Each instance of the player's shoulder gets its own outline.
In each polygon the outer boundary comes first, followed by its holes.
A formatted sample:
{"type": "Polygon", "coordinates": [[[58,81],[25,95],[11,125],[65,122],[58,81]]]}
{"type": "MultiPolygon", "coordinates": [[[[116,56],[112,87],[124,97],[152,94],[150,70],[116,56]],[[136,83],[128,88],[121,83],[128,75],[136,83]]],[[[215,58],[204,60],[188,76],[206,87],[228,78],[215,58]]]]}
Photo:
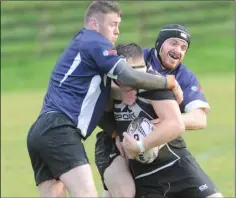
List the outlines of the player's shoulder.
{"type": "Polygon", "coordinates": [[[142,48],[143,53],[144,57],[145,62],[146,61],[150,58],[148,57],[151,57],[152,53],[154,48],[142,48]]]}
{"type": "Polygon", "coordinates": [[[193,72],[185,65],[181,63],[178,68],[177,70],[176,77],[176,78],[178,82],[187,83],[190,81],[197,79],[197,78],[194,72],[193,72]]]}
{"type": "Polygon", "coordinates": [[[143,53],[150,53],[151,49],[152,48],[142,48],[143,53]]]}

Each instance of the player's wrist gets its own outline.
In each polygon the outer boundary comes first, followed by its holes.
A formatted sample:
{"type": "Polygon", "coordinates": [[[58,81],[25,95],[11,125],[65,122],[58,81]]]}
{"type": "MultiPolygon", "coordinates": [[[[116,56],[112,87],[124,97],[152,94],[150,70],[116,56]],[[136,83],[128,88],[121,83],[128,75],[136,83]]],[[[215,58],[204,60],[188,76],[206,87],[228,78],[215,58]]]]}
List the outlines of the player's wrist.
{"type": "Polygon", "coordinates": [[[172,89],[176,87],[176,83],[175,80],[176,82],[175,77],[174,75],[167,75],[166,78],[167,83],[167,87],[168,89],[172,89]]]}
{"type": "Polygon", "coordinates": [[[145,150],[144,144],[142,140],[138,140],[137,143],[137,144],[139,148],[139,153],[141,153],[145,152],[146,148],[145,150]]]}

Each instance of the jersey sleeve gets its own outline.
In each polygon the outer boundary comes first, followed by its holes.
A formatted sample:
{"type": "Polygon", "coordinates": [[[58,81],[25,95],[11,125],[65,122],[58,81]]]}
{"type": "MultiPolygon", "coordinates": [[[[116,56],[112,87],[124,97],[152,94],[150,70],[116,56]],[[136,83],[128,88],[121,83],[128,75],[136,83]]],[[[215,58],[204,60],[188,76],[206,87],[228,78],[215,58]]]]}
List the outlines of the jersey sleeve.
{"type": "Polygon", "coordinates": [[[116,71],[115,69],[118,63],[123,59],[118,56],[115,47],[107,42],[97,42],[90,45],[92,57],[96,64],[97,64],[98,68],[101,72],[105,73],[111,78],[116,79],[117,77],[116,71]]]}
{"type": "Polygon", "coordinates": [[[189,112],[195,109],[202,108],[210,109],[210,107],[202,91],[201,87],[197,78],[193,73],[190,73],[190,75],[186,75],[185,74],[185,79],[180,85],[183,91],[184,97],[184,99],[181,105],[184,112],[189,112]],[[187,79],[186,76],[188,77],[187,79]]]}
{"type": "Polygon", "coordinates": [[[143,91],[139,91],[137,95],[140,97],[145,98],[143,99],[156,100],[175,100],[175,98],[174,93],[170,90],[166,90],[162,89],[164,90],[159,90],[143,91]]]}

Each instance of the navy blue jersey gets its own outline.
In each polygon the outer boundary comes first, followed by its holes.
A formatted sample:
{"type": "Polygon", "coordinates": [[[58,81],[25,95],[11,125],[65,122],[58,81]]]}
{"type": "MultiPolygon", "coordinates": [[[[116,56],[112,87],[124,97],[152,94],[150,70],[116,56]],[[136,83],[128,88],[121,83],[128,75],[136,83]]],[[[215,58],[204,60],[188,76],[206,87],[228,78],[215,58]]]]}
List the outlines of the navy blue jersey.
{"type": "Polygon", "coordinates": [[[156,51],[153,47],[152,49],[143,49],[144,57],[146,64],[147,62],[148,68],[149,70],[153,70],[157,71],[161,74],[164,75],[168,75],[170,74],[175,75],[176,79],[178,82],[184,94],[184,98],[182,103],[180,104],[180,108],[182,113],[187,112],[189,112],[195,109],[201,108],[205,108],[209,109],[210,108],[208,103],[202,91],[198,80],[195,74],[190,71],[187,67],[182,64],[179,65],[176,69],[172,70],[166,69],[164,68],[156,57],[156,51]]]}
{"type": "Polygon", "coordinates": [[[111,82],[110,78],[116,78],[115,69],[116,65],[121,59],[116,53],[114,46],[101,34],[92,30],[82,29],[74,37],[69,45],[64,51],[57,62],[52,72],[47,92],[44,101],[41,114],[52,111],[58,111],[66,114],[81,131],[81,135],[85,138],[89,136],[95,128],[105,108],[105,106],[108,100],[111,82]]]}

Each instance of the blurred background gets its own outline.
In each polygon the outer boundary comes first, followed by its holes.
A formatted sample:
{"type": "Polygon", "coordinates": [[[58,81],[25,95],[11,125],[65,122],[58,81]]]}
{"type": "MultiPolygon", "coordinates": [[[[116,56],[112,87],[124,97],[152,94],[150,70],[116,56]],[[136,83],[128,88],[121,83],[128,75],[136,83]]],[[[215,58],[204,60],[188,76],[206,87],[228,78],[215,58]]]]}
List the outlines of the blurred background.
{"type": "MultiPolygon", "coordinates": [[[[1,110],[1,143],[2,147],[1,164],[1,197],[37,197],[38,193],[34,183],[33,174],[26,147],[26,137],[29,127],[36,118],[40,110],[52,68],[63,50],[68,44],[76,32],[83,27],[83,20],[89,1],[14,1],[2,1],[1,6],[1,110]]],[[[234,146],[234,108],[234,39],[235,35],[234,28],[234,3],[223,1],[207,2],[199,1],[119,1],[123,12],[122,22],[120,28],[120,37],[118,43],[134,41],[144,47],[153,47],[158,33],[161,27],[169,23],[179,23],[185,25],[192,34],[191,46],[184,60],[184,64],[197,75],[206,96],[211,106],[211,111],[208,117],[208,125],[206,129],[198,131],[189,131],[184,134],[188,147],[202,167],[217,185],[225,197],[235,197],[234,184],[234,146]]],[[[94,164],[94,153],[95,133],[85,143],[94,173],[97,188],[101,193],[102,187],[99,176],[94,164]]]]}

